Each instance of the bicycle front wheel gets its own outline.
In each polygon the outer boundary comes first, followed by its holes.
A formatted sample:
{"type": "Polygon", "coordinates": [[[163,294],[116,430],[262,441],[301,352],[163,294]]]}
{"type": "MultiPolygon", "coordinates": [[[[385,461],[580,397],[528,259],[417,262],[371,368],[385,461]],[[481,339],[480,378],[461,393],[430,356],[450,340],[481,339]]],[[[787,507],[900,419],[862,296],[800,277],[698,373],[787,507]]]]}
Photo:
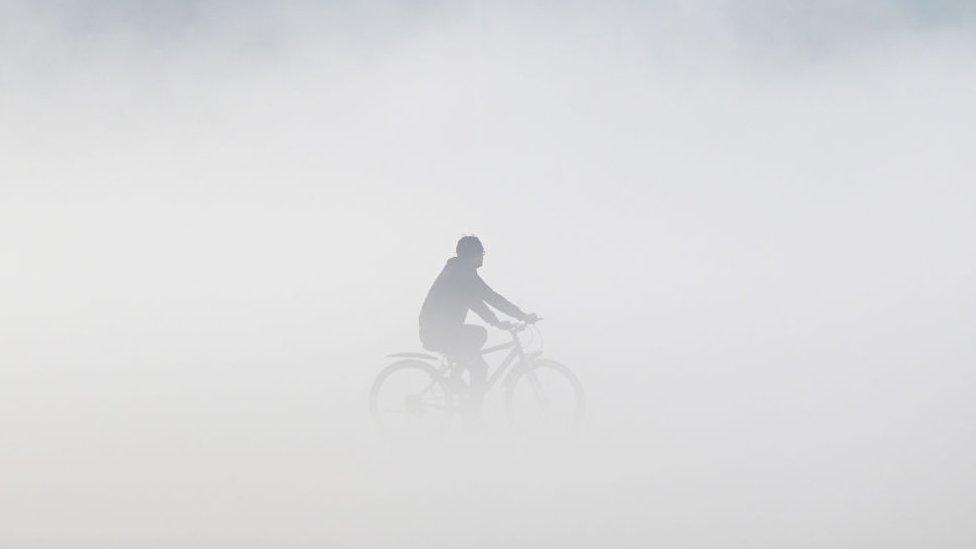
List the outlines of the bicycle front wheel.
{"type": "Polygon", "coordinates": [[[576,432],[583,418],[584,410],[584,396],[582,387],[577,377],[565,366],[554,361],[545,359],[538,359],[519,367],[512,373],[506,396],[506,407],[511,425],[518,430],[544,435],[570,435],[576,432]]]}
{"type": "Polygon", "coordinates": [[[451,395],[442,377],[434,367],[422,361],[416,360],[403,360],[394,363],[382,370],[374,381],[370,394],[370,412],[376,422],[386,434],[398,437],[421,438],[437,435],[445,429],[451,416],[451,395]]]}

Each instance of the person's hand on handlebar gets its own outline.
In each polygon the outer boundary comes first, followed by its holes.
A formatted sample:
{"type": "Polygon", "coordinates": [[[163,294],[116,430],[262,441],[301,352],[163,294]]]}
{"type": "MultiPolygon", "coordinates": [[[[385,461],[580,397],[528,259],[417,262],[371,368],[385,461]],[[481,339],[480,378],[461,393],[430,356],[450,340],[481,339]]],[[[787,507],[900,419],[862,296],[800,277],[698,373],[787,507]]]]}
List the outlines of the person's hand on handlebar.
{"type": "Polygon", "coordinates": [[[524,329],[528,325],[533,324],[542,319],[534,313],[526,314],[521,320],[521,323],[518,323],[505,320],[499,320],[494,326],[499,329],[507,331],[518,330],[524,329]]]}
{"type": "Polygon", "coordinates": [[[517,323],[505,320],[499,320],[495,325],[496,328],[506,331],[511,331],[517,327],[517,323]]]}

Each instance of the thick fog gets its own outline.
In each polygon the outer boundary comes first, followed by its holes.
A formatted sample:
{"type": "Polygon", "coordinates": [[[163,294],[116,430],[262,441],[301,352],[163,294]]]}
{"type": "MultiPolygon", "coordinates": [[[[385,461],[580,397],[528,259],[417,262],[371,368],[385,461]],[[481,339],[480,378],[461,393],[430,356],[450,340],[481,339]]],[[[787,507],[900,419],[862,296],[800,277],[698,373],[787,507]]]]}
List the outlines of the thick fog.
{"type": "Polygon", "coordinates": [[[0,544],[10,548],[275,547],[969,547],[976,543],[976,372],[976,154],[976,12],[968,2],[876,1],[313,3],[5,0],[0,8],[0,544]],[[453,428],[435,443],[403,444],[380,437],[367,411],[370,384],[394,351],[418,351],[417,314],[427,289],[463,234],[478,234],[488,249],[481,275],[500,293],[541,317],[542,349],[577,373],[586,393],[586,419],[574,440],[512,435],[490,392],[485,431],[453,428]]]}

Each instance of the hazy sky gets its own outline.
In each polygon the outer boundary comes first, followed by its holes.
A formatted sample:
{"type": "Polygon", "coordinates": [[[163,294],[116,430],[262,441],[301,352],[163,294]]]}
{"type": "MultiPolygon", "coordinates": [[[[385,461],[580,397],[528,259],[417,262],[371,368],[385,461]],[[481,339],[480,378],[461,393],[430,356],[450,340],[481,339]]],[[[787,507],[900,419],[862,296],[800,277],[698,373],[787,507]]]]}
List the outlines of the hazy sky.
{"type": "Polygon", "coordinates": [[[15,547],[498,547],[967,547],[973,545],[976,359],[976,185],[976,106],[976,5],[966,1],[434,2],[0,2],[0,545],[15,547]],[[416,318],[423,295],[461,234],[474,232],[486,242],[485,280],[518,304],[543,316],[546,353],[574,368],[586,387],[590,413],[580,440],[568,445],[457,436],[427,453],[389,447],[376,437],[366,413],[366,393],[387,352],[416,349],[416,318]]]}

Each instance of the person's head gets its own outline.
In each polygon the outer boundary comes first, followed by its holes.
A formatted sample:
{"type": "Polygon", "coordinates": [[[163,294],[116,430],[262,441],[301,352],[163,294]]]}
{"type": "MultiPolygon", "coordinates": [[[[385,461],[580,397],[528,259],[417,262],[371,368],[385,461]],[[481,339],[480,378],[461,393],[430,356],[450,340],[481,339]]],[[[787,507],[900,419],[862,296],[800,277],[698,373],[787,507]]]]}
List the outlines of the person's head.
{"type": "Polygon", "coordinates": [[[456,254],[460,261],[475,268],[481,267],[483,263],[483,258],[485,253],[484,248],[479,238],[472,235],[462,237],[457,243],[456,248],[456,254]]]}

